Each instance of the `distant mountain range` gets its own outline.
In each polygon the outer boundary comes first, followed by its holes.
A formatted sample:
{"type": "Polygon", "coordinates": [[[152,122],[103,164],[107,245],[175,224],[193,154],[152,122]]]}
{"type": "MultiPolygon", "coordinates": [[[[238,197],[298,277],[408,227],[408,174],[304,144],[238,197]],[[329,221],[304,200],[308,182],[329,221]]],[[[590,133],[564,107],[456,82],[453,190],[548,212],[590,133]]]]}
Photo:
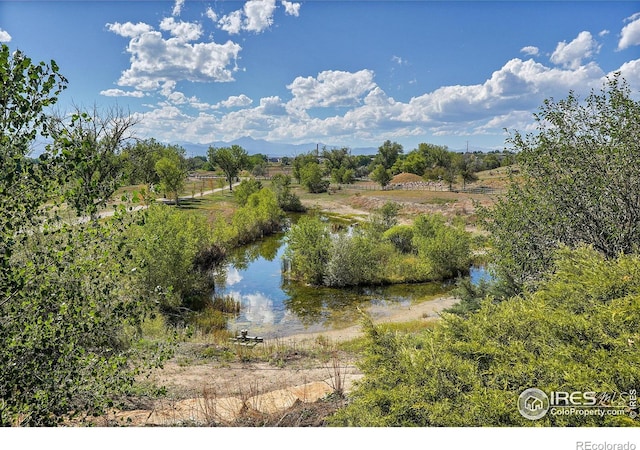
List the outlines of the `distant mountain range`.
{"type": "MultiPolygon", "coordinates": [[[[285,156],[292,157],[318,149],[321,151],[325,145],[327,149],[340,148],[340,146],[331,145],[320,143],[290,144],[275,143],[260,139],[254,139],[250,137],[243,137],[230,142],[215,141],[209,144],[196,144],[188,142],[172,142],[172,144],[179,145],[185,149],[188,157],[199,156],[206,156],[210,146],[219,147],[229,147],[233,145],[238,145],[245,149],[251,155],[259,153],[271,157],[281,157],[285,156]]],[[[378,147],[359,147],[351,149],[351,155],[375,155],[378,151],[378,147]]],[[[469,147],[469,151],[475,151],[488,152],[492,149],[477,147],[469,147]]],[[[467,149],[456,149],[450,148],[450,151],[463,152],[467,149]]],[[[412,149],[405,149],[405,153],[409,152],[412,149]]]]}
{"type": "MultiPolygon", "coordinates": [[[[337,146],[333,146],[321,143],[295,144],[283,144],[254,139],[250,137],[245,137],[229,142],[223,142],[219,141],[208,144],[197,144],[186,142],[172,142],[182,147],[186,150],[187,156],[206,156],[210,146],[217,147],[228,147],[232,145],[238,145],[245,149],[249,154],[255,154],[259,153],[271,157],[281,157],[285,156],[292,157],[318,149],[321,151],[324,146],[328,149],[337,148],[337,146]]],[[[360,148],[351,148],[352,155],[375,155],[378,151],[378,147],[362,147],[360,148]]]]}

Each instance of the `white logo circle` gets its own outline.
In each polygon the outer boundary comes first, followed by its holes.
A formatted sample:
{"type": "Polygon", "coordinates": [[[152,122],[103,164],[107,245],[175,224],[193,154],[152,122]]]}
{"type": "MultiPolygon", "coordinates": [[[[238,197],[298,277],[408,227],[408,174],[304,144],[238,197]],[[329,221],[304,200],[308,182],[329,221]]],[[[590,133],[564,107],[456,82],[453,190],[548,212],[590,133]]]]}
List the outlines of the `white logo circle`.
{"type": "Polygon", "coordinates": [[[545,416],[549,409],[549,399],[546,393],[539,389],[535,388],[529,388],[521,393],[518,399],[518,410],[522,416],[530,420],[537,420],[545,416]]]}

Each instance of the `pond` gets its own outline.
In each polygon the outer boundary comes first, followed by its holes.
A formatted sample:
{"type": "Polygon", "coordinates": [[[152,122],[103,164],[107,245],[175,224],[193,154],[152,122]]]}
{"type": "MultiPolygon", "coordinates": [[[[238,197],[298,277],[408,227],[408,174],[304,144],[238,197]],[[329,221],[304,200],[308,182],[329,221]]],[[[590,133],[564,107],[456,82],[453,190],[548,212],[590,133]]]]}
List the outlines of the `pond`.
{"type": "MultiPolygon", "coordinates": [[[[288,281],[283,272],[283,257],[286,247],[284,234],[278,234],[237,250],[230,255],[217,283],[216,294],[232,296],[241,303],[241,310],[238,316],[229,321],[229,330],[236,331],[247,328],[252,335],[259,335],[269,338],[285,337],[304,332],[315,332],[343,328],[357,323],[360,317],[359,308],[376,317],[384,316],[396,308],[434,299],[444,295],[453,288],[452,283],[426,283],[340,289],[307,286],[300,283],[288,281]]],[[[479,269],[472,273],[476,277],[484,276],[479,269]]]]}

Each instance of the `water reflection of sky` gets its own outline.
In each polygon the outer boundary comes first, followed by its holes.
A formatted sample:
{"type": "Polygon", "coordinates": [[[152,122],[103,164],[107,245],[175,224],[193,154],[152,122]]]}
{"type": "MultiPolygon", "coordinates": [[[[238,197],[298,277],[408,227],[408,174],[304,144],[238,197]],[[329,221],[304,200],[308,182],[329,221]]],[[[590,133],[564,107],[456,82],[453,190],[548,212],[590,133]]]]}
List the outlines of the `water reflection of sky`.
{"type": "Polygon", "coordinates": [[[443,293],[442,286],[437,283],[418,285],[399,285],[376,288],[344,289],[315,288],[293,283],[283,283],[282,268],[282,259],[285,249],[284,241],[281,236],[267,238],[263,243],[249,246],[243,252],[232,256],[226,269],[224,286],[218,283],[216,295],[230,295],[240,302],[241,308],[240,314],[229,322],[229,330],[236,331],[247,328],[252,335],[259,335],[270,338],[287,336],[307,331],[320,331],[347,326],[357,322],[360,317],[356,307],[364,308],[375,317],[383,315],[386,309],[395,306],[406,305],[423,298],[443,293]]]}

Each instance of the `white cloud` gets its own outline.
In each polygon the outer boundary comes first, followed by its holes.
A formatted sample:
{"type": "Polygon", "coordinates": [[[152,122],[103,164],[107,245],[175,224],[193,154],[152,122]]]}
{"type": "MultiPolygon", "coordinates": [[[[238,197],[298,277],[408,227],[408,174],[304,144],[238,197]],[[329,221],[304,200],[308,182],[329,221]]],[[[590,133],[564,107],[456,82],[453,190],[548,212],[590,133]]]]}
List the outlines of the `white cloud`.
{"type": "Polygon", "coordinates": [[[117,34],[123,37],[134,38],[146,33],[153,31],[153,27],[145,23],[140,23],[134,24],[130,22],[127,22],[123,24],[117,22],[115,23],[109,23],[106,25],[108,30],[117,34]]]}
{"type": "Polygon", "coordinates": [[[610,35],[610,31],[605,29],[605,30],[600,31],[598,34],[599,37],[603,37],[608,35],[609,33],[610,35]]]}
{"type": "Polygon", "coordinates": [[[201,37],[202,33],[202,28],[200,24],[180,21],[181,22],[176,22],[173,17],[165,18],[160,22],[160,29],[166,31],[170,32],[171,35],[183,42],[195,41],[201,37]]]}
{"type": "Polygon", "coordinates": [[[242,10],[237,10],[219,19],[218,23],[221,29],[222,29],[230,34],[238,34],[242,29],[242,10]]]}
{"type": "Polygon", "coordinates": [[[176,0],[172,13],[173,16],[177,16],[181,14],[181,11],[184,4],[185,0],[176,0]]]}
{"type": "Polygon", "coordinates": [[[164,39],[160,32],[152,31],[144,33],[132,39],[127,48],[127,52],[131,54],[131,67],[124,71],[118,82],[119,86],[130,86],[140,90],[150,90],[157,89],[165,82],[171,80],[177,81],[182,80],[198,82],[221,82],[232,81],[235,68],[230,66],[235,63],[241,48],[239,44],[229,41],[224,44],[220,44],[213,42],[191,44],[184,41],[188,37],[193,36],[193,29],[186,27],[185,35],[180,38],[164,39]]]}
{"type": "Polygon", "coordinates": [[[640,13],[637,13],[624,20],[629,24],[624,26],[621,32],[621,36],[618,45],[618,50],[622,50],[627,48],[631,46],[640,45],[640,13]]]}
{"type": "Polygon", "coordinates": [[[538,47],[532,46],[525,46],[519,51],[522,53],[529,56],[536,56],[539,54],[539,50],[538,47]]]}
{"type": "Polygon", "coordinates": [[[298,17],[301,4],[299,3],[290,2],[285,0],[282,0],[282,4],[285,8],[285,12],[286,14],[298,17]]]}
{"type": "Polygon", "coordinates": [[[210,7],[208,7],[205,13],[206,17],[207,17],[214,22],[216,22],[218,21],[218,17],[215,11],[210,7]]]}
{"type": "Polygon", "coordinates": [[[273,15],[276,8],[275,0],[250,0],[245,3],[244,12],[246,17],[244,21],[244,29],[248,31],[252,31],[257,33],[261,32],[270,27],[273,23],[273,15]]]}
{"type": "Polygon", "coordinates": [[[251,105],[253,101],[247,96],[243,94],[237,96],[230,96],[225,100],[218,103],[212,107],[213,109],[226,108],[232,108],[245,107],[251,105]]]}
{"type": "Polygon", "coordinates": [[[0,29],[0,42],[9,43],[12,39],[11,35],[9,33],[2,29],[0,29]]]}
{"type": "Polygon", "coordinates": [[[551,56],[551,62],[562,66],[566,68],[577,69],[582,63],[583,59],[590,58],[599,52],[600,47],[589,32],[582,30],[574,40],[569,43],[563,42],[558,43],[556,49],[551,56]]]}
{"type": "MultiPolygon", "coordinates": [[[[376,142],[411,136],[451,136],[488,135],[503,136],[505,127],[529,131],[533,123],[532,114],[546,97],[564,98],[570,89],[586,95],[590,89],[601,87],[605,73],[593,62],[574,69],[549,67],[535,61],[514,58],[495,71],[490,78],[479,84],[462,86],[445,86],[403,102],[389,96],[375,83],[372,71],[364,70],[355,73],[335,71],[322,72],[316,77],[298,77],[288,87],[292,97],[288,102],[277,96],[263,97],[257,106],[250,107],[250,99],[242,95],[231,97],[213,106],[217,109],[224,107],[240,108],[219,116],[204,114],[180,117],[167,105],[163,105],[148,118],[160,123],[157,135],[172,140],[177,133],[186,140],[203,143],[219,140],[231,140],[246,136],[278,142],[326,142],[329,137],[334,142],[352,143],[356,141],[376,142]],[[320,112],[313,108],[326,108],[320,112]]],[[[622,66],[626,76],[633,75],[640,82],[640,61],[622,66]]]]}
{"type": "Polygon", "coordinates": [[[245,4],[242,10],[237,10],[224,16],[218,20],[219,27],[231,34],[237,34],[241,31],[251,31],[256,33],[260,33],[270,27],[273,23],[273,17],[276,7],[275,0],[248,0],[245,4]]]}
{"type": "Polygon", "coordinates": [[[373,72],[369,70],[362,70],[354,73],[341,71],[324,71],[318,74],[317,78],[309,77],[298,77],[287,87],[293,95],[292,106],[304,109],[320,107],[352,106],[361,102],[363,96],[375,87],[373,80],[373,72]]]}
{"type": "Polygon", "coordinates": [[[402,58],[398,56],[395,55],[391,57],[392,62],[393,62],[399,65],[406,65],[407,63],[407,61],[402,58]]]}
{"type": "MultiPolygon", "coordinates": [[[[617,70],[629,85],[630,89],[632,90],[632,94],[636,100],[640,101],[638,92],[640,92],[640,59],[630,61],[626,62],[617,70]]],[[[608,75],[614,75],[612,73],[608,75]]]]}
{"type": "Polygon", "coordinates": [[[100,95],[111,97],[129,97],[140,98],[144,97],[144,93],[139,91],[124,91],[120,89],[108,89],[100,92],[100,95]]]}

